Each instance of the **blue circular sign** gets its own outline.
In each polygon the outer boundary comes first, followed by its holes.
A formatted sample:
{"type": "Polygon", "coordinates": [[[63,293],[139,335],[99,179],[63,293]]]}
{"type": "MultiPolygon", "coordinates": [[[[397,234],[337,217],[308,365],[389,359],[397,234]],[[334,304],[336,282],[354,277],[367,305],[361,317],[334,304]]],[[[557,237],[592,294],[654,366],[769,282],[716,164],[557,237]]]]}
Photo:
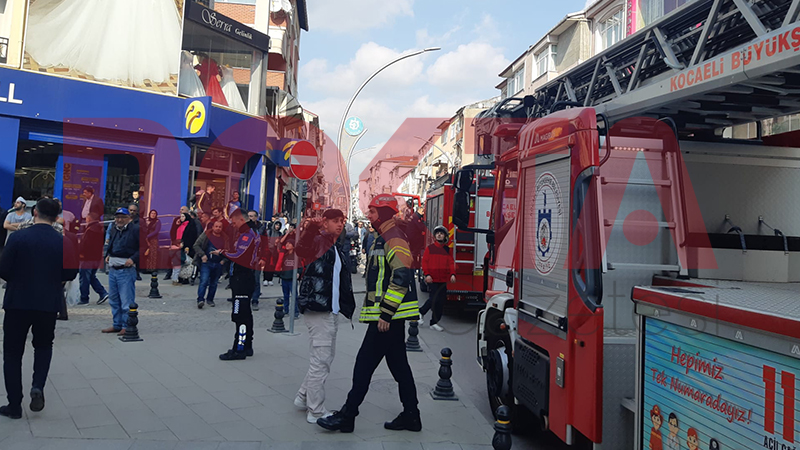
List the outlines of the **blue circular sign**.
{"type": "Polygon", "coordinates": [[[362,120],[357,117],[350,117],[345,121],[345,125],[344,127],[347,134],[351,136],[357,136],[361,134],[364,130],[364,126],[362,120]]]}

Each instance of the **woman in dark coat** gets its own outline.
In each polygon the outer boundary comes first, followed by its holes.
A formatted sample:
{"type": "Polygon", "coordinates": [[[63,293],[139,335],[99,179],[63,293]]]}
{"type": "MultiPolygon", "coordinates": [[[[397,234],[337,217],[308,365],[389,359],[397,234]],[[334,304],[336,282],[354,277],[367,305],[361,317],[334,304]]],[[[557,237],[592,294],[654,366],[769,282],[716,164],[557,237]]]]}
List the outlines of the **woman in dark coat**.
{"type": "Polygon", "coordinates": [[[189,224],[184,230],[181,240],[181,246],[184,252],[188,255],[190,259],[194,259],[194,244],[198,237],[198,231],[194,220],[189,213],[183,213],[183,220],[189,223],[189,224]]]}

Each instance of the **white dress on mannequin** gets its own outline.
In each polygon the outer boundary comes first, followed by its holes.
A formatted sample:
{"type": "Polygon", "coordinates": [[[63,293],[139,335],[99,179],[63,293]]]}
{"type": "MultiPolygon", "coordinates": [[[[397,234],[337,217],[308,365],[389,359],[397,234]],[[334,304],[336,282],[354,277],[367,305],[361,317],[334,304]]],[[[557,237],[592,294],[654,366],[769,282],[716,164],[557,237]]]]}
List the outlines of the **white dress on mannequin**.
{"type": "Polygon", "coordinates": [[[221,82],[221,87],[229,107],[235,109],[242,111],[248,111],[244,103],[233,76],[233,69],[227,66],[221,66],[222,79],[221,82]]]}
{"type": "Polygon", "coordinates": [[[174,0],[34,0],[30,5],[26,43],[26,51],[36,63],[43,67],[64,67],[90,75],[96,79],[126,82],[133,85],[142,85],[144,80],[159,83],[169,80],[170,76],[179,72],[178,54],[180,50],[181,36],[180,16],[174,0]]]}
{"type": "Polygon", "coordinates": [[[191,97],[202,97],[206,95],[204,87],[194,67],[193,60],[193,55],[187,51],[181,51],[181,61],[179,81],[179,94],[191,97]]]}

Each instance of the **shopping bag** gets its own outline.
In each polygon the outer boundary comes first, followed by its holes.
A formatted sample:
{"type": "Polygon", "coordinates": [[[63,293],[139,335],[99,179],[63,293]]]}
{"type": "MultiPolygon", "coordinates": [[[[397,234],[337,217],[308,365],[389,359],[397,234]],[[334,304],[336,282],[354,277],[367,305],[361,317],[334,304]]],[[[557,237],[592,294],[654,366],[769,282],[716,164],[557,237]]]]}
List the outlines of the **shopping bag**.
{"type": "Polygon", "coordinates": [[[80,291],[79,280],[75,279],[66,283],[65,285],[66,301],[69,306],[74,306],[79,302],[80,298],[80,291]]]}

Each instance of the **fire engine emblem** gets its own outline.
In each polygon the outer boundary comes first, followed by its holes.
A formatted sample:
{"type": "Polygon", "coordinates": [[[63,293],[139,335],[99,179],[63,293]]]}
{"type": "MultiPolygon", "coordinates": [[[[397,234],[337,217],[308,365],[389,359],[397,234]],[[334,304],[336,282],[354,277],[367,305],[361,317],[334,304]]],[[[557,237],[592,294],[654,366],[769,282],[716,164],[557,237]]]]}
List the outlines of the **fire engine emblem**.
{"type": "Polygon", "coordinates": [[[536,214],[535,259],[536,270],[543,275],[547,275],[554,269],[558,259],[560,249],[561,233],[564,218],[560,187],[554,175],[548,171],[538,177],[535,187],[535,206],[534,210],[536,214]]]}

